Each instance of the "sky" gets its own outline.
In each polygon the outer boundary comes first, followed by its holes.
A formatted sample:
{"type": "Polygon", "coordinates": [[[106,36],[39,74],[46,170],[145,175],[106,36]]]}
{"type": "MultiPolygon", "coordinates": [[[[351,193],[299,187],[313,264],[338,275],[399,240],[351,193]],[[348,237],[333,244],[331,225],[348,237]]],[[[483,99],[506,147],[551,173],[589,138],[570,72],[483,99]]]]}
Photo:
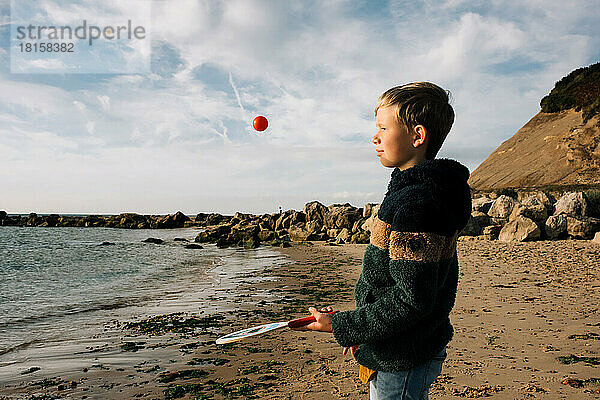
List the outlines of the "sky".
{"type": "MultiPolygon", "coordinates": [[[[135,7],[121,0],[92,1],[37,0],[29,5],[30,13],[60,23],[80,24],[82,20],[106,22],[115,15],[147,23],[145,46],[98,59],[77,73],[51,70],[70,61],[66,58],[50,62],[37,60],[38,72],[25,73],[14,68],[27,66],[11,53],[11,29],[19,22],[11,17],[11,1],[0,0],[0,209],[9,213],[112,214],[131,212],[146,214],[217,212],[273,213],[281,208],[301,210],[306,202],[317,200],[326,205],[347,202],[357,207],[382,201],[392,170],[381,166],[370,138],[375,134],[374,106],[380,94],[393,86],[416,81],[431,81],[451,91],[456,120],[437,157],[452,158],[466,165],[471,172],[539,111],[539,102],[559,79],[574,69],[600,61],[600,12],[595,0],[572,1],[390,1],[147,0],[147,7],[135,7]],[[92,66],[109,62],[129,68],[120,73],[95,71],[92,66]],[[252,129],[252,119],[259,114],[268,117],[269,129],[259,133],[252,129]],[[142,55],[134,64],[132,54],[142,55]]],[[[110,44],[99,39],[94,50],[110,44]]]]}

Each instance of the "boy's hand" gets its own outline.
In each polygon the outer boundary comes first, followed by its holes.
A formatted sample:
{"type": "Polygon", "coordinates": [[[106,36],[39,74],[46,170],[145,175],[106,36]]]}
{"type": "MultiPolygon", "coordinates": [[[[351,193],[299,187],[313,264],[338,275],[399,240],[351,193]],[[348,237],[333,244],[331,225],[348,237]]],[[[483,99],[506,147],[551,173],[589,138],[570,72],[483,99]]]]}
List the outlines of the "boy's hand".
{"type": "Polygon", "coordinates": [[[320,309],[318,312],[316,308],[312,307],[309,308],[309,312],[315,317],[316,321],[304,326],[296,328],[291,328],[294,330],[299,330],[304,331],[308,330],[326,332],[332,333],[331,319],[331,315],[323,313],[333,311],[332,307],[328,306],[320,309]]]}
{"type": "Polygon", "coordinates": [[[344,355],[345,355],[349,352],[347,351],[350,350],[353,357],[356,361],[355,351],[357,350],[357,346],[353,346],[351,347],[344,347],[343,354],[344,355]]]}

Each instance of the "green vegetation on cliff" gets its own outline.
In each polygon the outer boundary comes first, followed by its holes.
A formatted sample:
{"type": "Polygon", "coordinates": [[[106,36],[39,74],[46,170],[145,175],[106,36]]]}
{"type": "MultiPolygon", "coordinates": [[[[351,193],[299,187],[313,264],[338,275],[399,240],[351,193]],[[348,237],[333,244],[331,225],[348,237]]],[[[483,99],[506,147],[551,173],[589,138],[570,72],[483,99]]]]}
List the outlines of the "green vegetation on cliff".
{"type": "Polygon", "coordinates": [[[573,71],[556,83],[555,86],[549,94],[542,99],[540,103],[542,112],[551,113],[575,108],[576,111],[582,111],[582,115],[585,121],[600,113],[600,62],[586,67],[580,68],[573,71]]]}

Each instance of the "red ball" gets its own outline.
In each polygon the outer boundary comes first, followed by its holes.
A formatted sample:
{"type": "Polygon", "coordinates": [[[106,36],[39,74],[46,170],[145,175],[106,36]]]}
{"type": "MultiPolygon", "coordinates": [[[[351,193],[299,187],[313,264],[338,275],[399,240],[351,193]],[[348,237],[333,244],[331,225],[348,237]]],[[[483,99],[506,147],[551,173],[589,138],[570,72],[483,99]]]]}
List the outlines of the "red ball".
{"type": "Polygon", "coordinates": [[[253,126],[255,130],[259,131],[263,131],[267,129],[268,125],[268,120],[263,116],[257,116],[253,121],[253,126]]]}

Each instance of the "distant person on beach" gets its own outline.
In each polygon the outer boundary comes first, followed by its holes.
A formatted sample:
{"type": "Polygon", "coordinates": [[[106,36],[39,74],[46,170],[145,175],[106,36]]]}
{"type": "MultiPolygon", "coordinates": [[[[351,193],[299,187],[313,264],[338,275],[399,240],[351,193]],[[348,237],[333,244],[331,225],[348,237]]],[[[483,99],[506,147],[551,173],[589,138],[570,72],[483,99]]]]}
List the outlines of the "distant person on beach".
{"type": "Polygon", "coordinates": [[[417,82],[391,88],[381,95],[375,108],[377,132],[372,139],[382,166],[394,169],[388,187],[371,229],[370,242],[365,249],[361,274],[355,286],[356,309],[329,315],[330,307],[320,309],[308,308],[317,321],[299,329],[331,332],[346,354],[349,350],[360,365],[359,378],[370,384],[370,400],[399,399],[428,399],[429,386],[440,375],[446,355],[446,347],[454,335],[449,316],[455,302],[459,272],[456,248],[458,234],[466,225],[471,213],[471,197],[468,183],[469,169],[455,160],[435,158],[450,130],[454,120],[454,111],[449,102],[449,93],[433,83],[417,82]]]}

